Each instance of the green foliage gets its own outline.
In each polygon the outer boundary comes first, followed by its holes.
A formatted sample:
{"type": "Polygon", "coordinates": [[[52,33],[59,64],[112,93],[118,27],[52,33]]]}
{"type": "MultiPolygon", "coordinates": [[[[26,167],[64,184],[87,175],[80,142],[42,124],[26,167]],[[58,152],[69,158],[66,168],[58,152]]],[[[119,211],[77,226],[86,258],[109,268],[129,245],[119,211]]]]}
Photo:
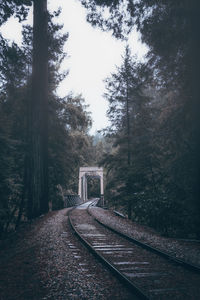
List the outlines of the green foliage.
{"type": "Polygon", "coordinates": [[[75,193],[77,192],[78,180],[78,170],[79,166],[84,164],[88,146],[88,139],[87,130],[91,123],[91,120],[87,112],[85,111],[86,107],[84,103],[84,99],[80,96],[70,95],[63,99],[52,99],[51,105],[49,130],[50,134],[49,139],[49,161],[50,183],[50,199],[57,199],[54,192],[56,186],[61,185],[64,190],[71,190],[75,193]]]}
{"type": "MultiPolygon", "coordinates": [[[[82,4],[87,8],[88,14],[87,18],[90,23],[105,30],[111,30],[114,36],[118,38],[125,38],[134,26],[141,34],[141,40],[149,46],[147,66],[149,82],[148,86],[144,86],[143,92],[151,98],[149,102],[150,110],[143,104],[143,108],[136,105],[140,118],[134,111],[129,113],[138,121],[134,126],[129,145],[132,149],[131,157],[137,161],[132,160],[133,178],[137,183],[137,174],[141,175],[141,184],[144,180],[143,190],[144,194],[135,196],[133,202],[139,204],[134,207],[135,217],[169,234],[176,232],[180,234],[195,234],[199,236],[199,217],[200,213],[199,190],[199,178],[200,162],[199,153],[200,145],[199,100],[200,96],[199,82],[200,58],[199,60],[200,39],[199,32],[200,6],[198,1],[173,1],[157,0],[125,1],[119,0],[115,1],[81,0],[82,4]],[[158,217],[163,220],[159,224],[154,221],[158,217]],[[141,195],[141,201],[137,201],[141,195]]],[[[126,83],[126,79],[120,80],[120,71],[112,77],[111,89],[108,88],[108,99],[110,103],[109,115],[111,120],[110,135],[116,149],[105,158],[109,173],[108,194],[114,199],[120,199],[119,191],[123,192],[127,188],[117,174],[123,171],[117,165],[125,159],[125,155],[128,144],[123,129],[127,128],[123,120],[123,106],[118,105],[122,98],[121,96],[126,97],[123,87],[126,83]],[[122,95],[116,95],[120,91],[122,95]],[[113,190],[113,197],[110,195],[113,190]]],[[[138,94],[135,99],[140,103],[144,103],[138,94]]],[[[139,75],[142,85],[144,83],[139,75]]]]}
{"type": "MultiPolygon", "coordinates": [[[[11,44],[0,36],[0,76],[1,80],[0,93],[0,221],[0,234],[19,225],[20,219],[26,220],[27,214],[27,171],[28,169],[27,158],[29,154],[28,143],[29,139],[28,132],[30,93],[30,87],[32,68],[32,41],[33,31],[30,26],[23,26],[23,41],[21,49],[16,43],[11,44]]],[[[55,24],[53,20],[60,13],[54,13],[51,17],[49,14],[49,35],[48,39],[49,47],[49,89],[48,93],[49,107],[49,133],[48,142],[49,178],[50,200],[52,209],[58,209],[63,208],[63,194],[67,190],[77,193],[78,179],[78,167],[85,164],[89,156],[88,149],[91,145],[90,137],[88,135],[88,130],[91,125],[91,119],[83,99],[81,95],[75,96],[71,94],[62,99],[57,96],[55,91],[58,85],[68,72],[60,73],[59,68],[62,61],[66,55],[63,50],[64,45],[68,38],[68,34],[61,34],[62,25],[55,24]]]]}
{"type": "Polygon", "coordinates": [[[116,73],[106,80],[107,93],[105,95],[110,103],[108,113],[111,123],[111,128],[108,128],[109,136],[111,131],[115,149],[112,154],[107,157],[105,155],[104,163],[108,166],[109,172],[114,169],[113,173],[114,177],[111,183],[111,187],[116,184],[116,192],[115,198],[117,199],[123,196],[126,200],[129,218],[131,218],[133,204],[131,200],[134,194],[142,191],[145,187],[148,181],[149,167],[148,156],[150,140],[150,136],[148,128],[151,125],[150,106],[148,101],[149,99],[145,93],[145,70],[141,64],[138,64],[131,58],[129,49],[126,48],[124,59],[122,66],[118,68],[116,73]]]}
{"type": "Polygon", "coordinates": [[[0,2],[0,25],[1,25],[5,22],[12,16],[14,15],[21,21],[27,17],[29,7],[32,5],[32,1],[30,0],[5,0],[0,2]]]}
{"type": "Polygon", "coordinates": [[[23,168],[25,148],[25,137],[26,133],[24,129],[26,123],[27,107],[26,103],[27,87],[24,86],[26,78],[24,56],[23,52],[14,42],[9,46],[8,42],[1,37],[0,48],[1,46],[1,54],[0,58],[1,62],[0,75],[1,79],[0,96],[0,110],[1,130],[1,150],[0,159],[1,163],[0,174],[0,191],[1,199],[0,203],[1,219],[0,231],[6,231],[11,223],[15,223],[16,219],[16,214],[21,202],[21,196],[23,188],[23,168]]]}
{"type": "Polygon", "coordinates": [[[106,80],[107,91],[105,95],[110,104],[108,112],[111,124],[104,132],[113,145],[112,149],[103,155],[102,163],[107,170],[107,182],[105,194],[108,204],[123,210],[127,213],[129,217],[139,222],[152,226],[164,234],[173,236],[177,235],[181,236],[198,234],[198,213],[194,195],[194,187],[196,183],[196,177],[194,165],[195,159],[191,154],[191,149],[195,149],[189,131],[190,118],[187,119],[188,124],[183,123],[183,104],[173,102],[177,94],[173,92],[163,96],[163,91],[150,87],[152,80],[146,67],[138,63],[130,56],[130,52],[126,50],[122,66],[106,80]],[[129,133],[127,130],[129,125],[129,133]]]}
{"type": "Polygon", "coordinates": [[[92,178],[92,177],[87,179],[88,187],[88,199],[93,198],[100,198],[100,182],[99,178],[92,178]]]}

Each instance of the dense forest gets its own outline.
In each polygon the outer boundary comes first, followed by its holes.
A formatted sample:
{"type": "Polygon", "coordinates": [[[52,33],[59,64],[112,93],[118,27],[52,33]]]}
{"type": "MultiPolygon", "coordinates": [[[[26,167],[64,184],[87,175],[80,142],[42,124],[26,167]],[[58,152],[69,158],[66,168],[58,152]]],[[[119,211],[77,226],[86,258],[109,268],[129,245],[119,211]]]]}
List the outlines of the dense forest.
{"type": "MultiPolygon", "coordinates": [[[[24,26],[22,34],[23,38],[22,47],[20,47],[15,43],[10,43],[1,36],[0,39],[0,58],[1,62],[0,71],[1,82],[0,93],[0,166],[0,193],[1,197],[0,208],[0,230],[2,233],[18,226],[21,219],[25,220],[30,217],[29,197],[27,189],[30,169],[29,161],[30,151],[30,135],[29,128],[30,116],[32,64],[33,40],[33,29],[29,26],[24,26]]],[[[79,166],[90,163],[94,156],[92,150],[93,138],[89,136],[88,131],[91,126],[91,119],[84,100],[81,95],[68,94],[65,98],[59,98],[55,92],[58,85],[67,75],[68,71],[64,73],[59,73],[59,68],[62,61],[66,55],[63,51],[63,47],[68,38],[68,34],[60,34],[62,26],[56,23],[60,12],[58,11],[52,15],[48,15],[48,110],[48,147],[48,172],[49,200],[50,206],[54,209],[63,208],[63,193],[77,193],[78,175],[79,166]]],[[[17,6],[10,6],[9,1],[7,6],[1,8],[9,11],[12,9],[16,13],[17,6]]],[[[6,20],[6,13],[1,18],[1,24],[6,20]]],[[[24,13],[22,7],[18,8],[24,13]]]]}
{"type": "Polygon", "coordinates": [[[107,140],[113,144],[112,151],[104,156],[102,162],[107,168],[107,180],[106,197],[116,206],[125,209],[129,217],[140,222],[150,225],[167,235],[192,236],[199,236],[200,205],[199,200],[199,85],[199,25],[199,4],[195,1],[103,1],[81,1],[88,8],[88,20],[95,26],[99,26],[104,30],[111,30],[116,38],[126,38],[127,33],[134,27],[141,32],[141,40],[147,44],[149,48],[145,63],[138,62],[136,57],[132,57],[128,46],[125,51],[122,65],[110,77],[105,80],[106,88],[105,96],[109,103],[108,116],[111,124],[104,132],[107,140]]]}
{"type": "MultiPolygon", "coordinates": [[[[35,27],[23,26],[23,42],[21,47],[8,41],[0,35],[0,123],[0,231],[4,232],[19,225],[21,220],[31,219],[48,211],[49,205],[55,210],[63,207],[63,192],[77,193],[78,167],[99,164],[105,168],[106,176],[105,198],[107,205],[120,209],[131,219],[150,226],[169,236],[185,236],[199,238],[200,218],[199,185],[199,110],[199,53],[200,39],[198,30],[200,23],[198,1],[166,0],[141,1],[103,0],[81,0],[88,12],[87,19],[92,25],[112,32],[115,38],[124,39],[134,27],[140,32],[142,41],[150,48],[143,62],[132,56],[128,44],[124,51],[122,64],[105,81],[105,97],[109,102],[108,117],[111,125],[102,131],[102,135],[90,136],[89,131],[92,121],[86,105],[81,95],[68,94],[64,99],[57,96],[56,88],[69,72],[60,73],[59,68],[66,55],[63,50],[69,34],[61,34],[62,26],[55,22],[59,18],[60,10],[51,15],[45,11],[45,18],[40,18],[44,7],[38,5],[38,1],[34,1],[35,27]],[[43,84],[36,78],[43,67],[43,84]],[[38,67],[38,57],[44,58],[38,67]]],[[[0,4],[0,25],[7,21],[10,16],[14,15],[21,21],[26,17],[32,1],[24,0],[11,0],[0,4]]],[[[95,181],[88,183],[96,196],[95,181]]]]}

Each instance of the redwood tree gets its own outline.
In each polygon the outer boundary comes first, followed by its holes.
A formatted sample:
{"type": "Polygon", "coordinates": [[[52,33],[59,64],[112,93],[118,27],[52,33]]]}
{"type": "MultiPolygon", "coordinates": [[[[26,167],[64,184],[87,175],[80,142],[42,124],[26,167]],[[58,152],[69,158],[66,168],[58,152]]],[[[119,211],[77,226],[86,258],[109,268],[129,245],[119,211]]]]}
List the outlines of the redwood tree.
{"type": "Polygon", "coordinates": [[[47,0],[34,0],[34,14],[33,37],[33,54],[32,77],[32,86],[29,116],[29,130],[28,173],[28,217],[32,218],[48,211],[48,52],[47,33],[48,23],[47,0]]]}

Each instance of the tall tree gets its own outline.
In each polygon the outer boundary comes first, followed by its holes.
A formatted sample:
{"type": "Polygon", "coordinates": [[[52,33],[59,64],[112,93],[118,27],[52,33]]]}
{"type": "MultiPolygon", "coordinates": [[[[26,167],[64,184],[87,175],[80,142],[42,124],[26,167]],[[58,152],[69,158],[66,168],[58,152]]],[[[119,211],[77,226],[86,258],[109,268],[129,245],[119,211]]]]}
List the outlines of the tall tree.
{"type": "MultiPolygon", "coordinates": [[[[27,181],[30,182],[29,176],[31,172],[30,165],[32,157],[31,154],[31,138],[30,131],[32,127],[30,116],[31,108],[36,103],[32,101],[31,94],[32,80],[31,80],[33,53],[33,31],[32,27],[27,25],[23,27],[23,42],[21,48],[14,43],[11,44],[0,36],[0,76],[1,80],[0,91],[0,113],[1,121],[0,139],[1,143],[0,159],[1,163],[0,172],[0,220],[0,234],[5,231],[14,228],[15,224],[19,225],[20,219],[24,220],[27,216],[27,205],[29,201],[27,193],[27,181]],[[27,121],[29,125],[27,130],[27,121]]],[[[48,157],[49,184],[50,194],[49,201],[52,205],[52,209],[58,209],[63,207],[63,200],[61,190],[77,193],[77,177],[79,165],[85,165],[90,157],[88,147],[91,147],[91,139],[88,135],[88,129],[92,123],[86,106],[82,97],[70,95],[62,99],[56,94],[56,88],[62,80],[68,73],[68,71],[60,72],[59,68],[66,54],[63,50],[64,45],[68,37],[68,34],[61,34],[62,25],[54,23],[59,14],[59,11],[52,14],[48,14],[48,115],[49,113],[48,132],[48,157]]],[[[38,117],[37,130],[40,126],[41,113],[38,117]]],[[[32,212],[28,213],[29,218],[33,218],[32,212]]],[[[37,213],[42,214],[39,206],[37,213]]]]}
{"type": "Polygon", "coordinates": [[[142,185],[145,183],[143,174],[145,173],[140,166],[139,169],[138,163],[145,160],[145,157],[139,157],[137,153],[141,151],[145,156],[144,149],[140,148],[141,143],[137,141],[144,132],[149,124],[144,125],[147,114],[147,102],[148,98],[145,94],[145,73],[143,69],[143,66],[132,59],[129,48],[127,46],[123,59],[123,63],[111,77],[106,80],[106,87],[107,91],[105,95],[110,105],[108,112],[109,117],[111,122],[111,126],[108,130],[108,135],[113,134],[112,137],[116,150],[110,155],[105,158],[105,162],[109,169],[114,167],[116,180],[115,179],[116,189],[118,185],[119,194],[124,196],[124,199],[127,204],[128,217],[131,218],[132,213],[133,197],[134,193],[141,191],[142,185]],[[140,176],[141,182],[139,185],[138,179],[140,176]]]}
{"type": "Polygon", "coordinates": [[[32,78],[32,92],[30,108],[30,115],[29,132],[30,136],[29,145],[29,149],[28,182],[28,217],[31,218],[39,215],[48,211],[48,193],[49,195],[48,186],[48,50],[47,33],[48,23],[47,0],[42,0],[40,1],[34,1],[34,12],[33,35],[33,55],[32,78]]]}

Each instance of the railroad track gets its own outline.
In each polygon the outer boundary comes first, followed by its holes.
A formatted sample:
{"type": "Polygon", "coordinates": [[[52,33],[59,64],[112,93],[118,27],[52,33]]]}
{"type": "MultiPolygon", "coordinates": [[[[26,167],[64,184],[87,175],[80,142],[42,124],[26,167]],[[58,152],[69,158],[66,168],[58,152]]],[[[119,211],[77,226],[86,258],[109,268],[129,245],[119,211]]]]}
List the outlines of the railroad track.
{"type": "Polygon", "coordinates": [[[191,263],[185,261],[181,259],[175,257],[166,252],[154,247],[149,245],[146,243],[140,241],[122,232],[117,230],[111,226],[110,226],[107,224],[105,224],[92,215],[92,214],[89,210],[90,206],[93,205],[95,206],[97,200],[96,200],[89,205],[88,204],[87,210],[88,214],[90,214],[95,220],[97,222],[106,228],[112,231],[125,238],[133,243],[138,245],[145,249],[146,249],[159,255],[164,257],[169,260],[172,261],[178,265],[184,266],[184,267],[197,273],[200,274],[200,267],[191,263]]]}
{"type": "Polygon", "coordinates": [[[182,299],[187,300],[200,298],[200,276],[197,272],[199,270],[193,270],[190,265],[189,269],[181,262],[170,259],[169,255],[166,257],[147,247],[143,247],[139,244],[122,235],[112,229],[112,231],[96,221],[93,216],[88,213],[88,205],[86,204],[73,210],[69,213],[69,221],[74,231],[91,252],[99,259],[122,281],[136,294],[142,299],[182,299]]]}

